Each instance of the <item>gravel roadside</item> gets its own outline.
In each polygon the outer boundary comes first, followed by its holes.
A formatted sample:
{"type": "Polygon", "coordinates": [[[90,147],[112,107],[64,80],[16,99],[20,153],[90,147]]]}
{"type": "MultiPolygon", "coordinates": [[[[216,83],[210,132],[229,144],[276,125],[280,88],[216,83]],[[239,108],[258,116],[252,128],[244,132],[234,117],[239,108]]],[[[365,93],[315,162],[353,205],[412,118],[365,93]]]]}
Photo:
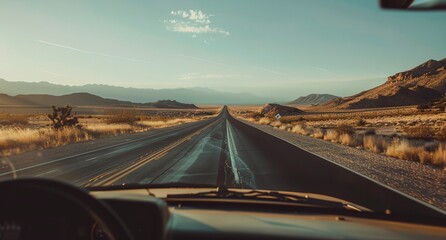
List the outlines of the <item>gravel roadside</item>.
{"type": "Polygon", "coordinates": [[[306,136],[277,129],[267,125],[261,125],[241,120],[245,123],[272,135],[287,141],[302,149],[320,156],[377,181],[397,190],[428,203],[441,209],[446,210],[446,171],[433,167],[414,162],[397,159],[359,149],[354,148],[306,136]]]}

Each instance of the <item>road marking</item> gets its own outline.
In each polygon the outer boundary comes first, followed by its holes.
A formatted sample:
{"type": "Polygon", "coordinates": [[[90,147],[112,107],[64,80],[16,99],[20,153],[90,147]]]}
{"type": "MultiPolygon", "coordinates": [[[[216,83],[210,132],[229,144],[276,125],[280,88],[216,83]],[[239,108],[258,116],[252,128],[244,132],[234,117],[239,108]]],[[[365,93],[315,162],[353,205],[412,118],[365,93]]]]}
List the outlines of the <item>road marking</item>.
{"type": "Polygon", "coordinates": [[[229,154],[231,163],[231,167],[234,177],[235,182],[238,184],[240,184],[240,179],[239,172],[237,168],[236,159],[237,152],[235,144],[233,137],[232,132],[230,129],[230,124],[227,118],[226,120],[226,128],[228,143],[229,154]]]}
{"type": "Polygon", "coordinates": [[[120,170],[120,169],[110,172],[106,173],[94,178],[87,183],[87,186],[95,185],[96,186],[107,186],[119,180],[133,172],[139,169],[151,161],[159,159],[166,155],[170,150],[193,138],[196,134],[197,135],[214,124],[208,124],[203,128],[179,140],[178,140],[171,144],[153,153],[137,162],[130,165],[120,170]],[[105,178],[98,182],[94,182],[103,177],[105,178]],[[105,176],[111,174],[110,176],[106,177],[105,176]]]}
{"type": "MultiPolygon", "coordinates": [[[[86,159],[85,162],[91,161],[96,159],[100,157],[94,157],[92,158],[86,159]]],[[[103,156],[104,156],[104,155],[103,154],[103,156]]]]}
{"type": "MultiPolygon", "coordinates": [[[[162,135],[166,134],[166,132],[155,134],[152,135],[136,139],[130,141],[122,142],[117,144],[104,147],[97,149],[92,150],[69,156],[60,158],[53,160],[34,165],[26,167],[12,171],[9,171],[4,173],[0,173],[0,177],[3,176],[10,174],[15,174],[19,172],[31,169],[61,161],[85,155],[112,148],[143,140],[156,137],[162,135]]],[[[170,130],[177,130],[175,129],[167,129],[170,130]]],[[[171,131],[166,131],[169,132],[171,131]]]]}
{"type": "Polygon", "coordinates": [[[45,175],[59,171],[56,169],[54,169],[49,171],[36,175],[36,177],[45,175]]]}

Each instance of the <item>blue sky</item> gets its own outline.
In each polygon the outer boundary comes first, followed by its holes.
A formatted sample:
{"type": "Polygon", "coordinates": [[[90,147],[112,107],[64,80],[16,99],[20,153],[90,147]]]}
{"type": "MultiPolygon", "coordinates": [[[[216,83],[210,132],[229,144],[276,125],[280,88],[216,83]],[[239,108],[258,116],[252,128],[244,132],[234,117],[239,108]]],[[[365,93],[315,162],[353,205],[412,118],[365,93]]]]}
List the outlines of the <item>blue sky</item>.
{"type": "Polygon", "coordinates": [[[221,1],[120,1],[100,0],[93,1],[0,1],[0,77],[10,81],[42,81],[71,85],[79,85],[91,83],[147,88],[205,87],[221,91],[247,92],[280,100],[292,99],[310,93],[329,93],[343,96],[356,93],[385,81],[387,76],[415,66],[429,59],[442,59],[446,57],[446,12],[418,12],[386,11],[380,10],[376,0],[296,1],[229,0],[221,1]]]}

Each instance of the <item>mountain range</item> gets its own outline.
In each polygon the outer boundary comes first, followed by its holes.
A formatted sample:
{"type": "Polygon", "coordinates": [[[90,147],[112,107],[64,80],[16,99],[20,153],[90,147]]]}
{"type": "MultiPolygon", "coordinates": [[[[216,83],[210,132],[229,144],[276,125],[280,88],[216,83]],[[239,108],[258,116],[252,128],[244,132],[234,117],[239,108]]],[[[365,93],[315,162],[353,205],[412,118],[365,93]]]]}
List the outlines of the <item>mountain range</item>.
{"type": "Polygon", "coordinates": [[[140,102],[153,102],[162,99],[174,99],[180,102],[184,102],[198,104],[262,104],[271,100],[248,93],[235,93],[215,91],[211,89],[198,87],[194,88],[155,89],[144,88],[146,89],[120,87],[107,85],[90,84],[79,86],[72,86],[48,83],[49,82],[13,82],[0,79],[0,92],[8,95],[29,94],[46,94],[58,96],[76,93],[88,93],[105,98],[115,99],[123,101],[140,102]]]}
{"type": "Polygon", "coordinates": [[[446,59],[437,61],[432,59],[414,68],[407,71],[400,72],[388,77],[386,82],[372,89],[347,97],[335,99],[320,106],[322,108],[356,109],[367,108],[392,107],[425,104],[431,101],[439,98],[446,93],[446,59]]]}
{"type": "Polygon", "coordinates": [[[143,103],[135,103],[128,101],[123,101],[112,99],[103,98],[89,93],[74,93],[60,96],[57,96],[45,94],[32,94],[12,96],[5,94],[0,94],[0,105],[34,106],[50,106],[55,105],[60,106],[68,104],[75,106],[102,106],[143,107],[167,108],[184,109],[191,109],[198,108],[193,104],[187,104],[178,102],[174,100],[160,100],[155,102],[143,103]]]}

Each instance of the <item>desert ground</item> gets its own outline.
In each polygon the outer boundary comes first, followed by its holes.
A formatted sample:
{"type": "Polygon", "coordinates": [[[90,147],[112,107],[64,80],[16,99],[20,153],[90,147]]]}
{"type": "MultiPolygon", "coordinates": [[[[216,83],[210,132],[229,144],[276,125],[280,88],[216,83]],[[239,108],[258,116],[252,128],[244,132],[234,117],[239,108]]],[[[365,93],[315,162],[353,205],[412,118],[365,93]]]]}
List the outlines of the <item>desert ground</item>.
{"type": "Polygon", "coordinates": [[[263,106],[231,106],[229,111],[240,119],[258,124],[267,125],[283,130],[349,146],[362,149],[400,159],[420,162],[441,168],[445,168],[446,164],[446,111],[420,111],[414,106],[391,108],[348,110],[320,110],[316,111],[310,106],[305,107],[299,106],[299,109],[304,110],[304,114],[289,116],[282,116],[279,120],[272,116],[263,116],[260,112],[263,106]]]}

